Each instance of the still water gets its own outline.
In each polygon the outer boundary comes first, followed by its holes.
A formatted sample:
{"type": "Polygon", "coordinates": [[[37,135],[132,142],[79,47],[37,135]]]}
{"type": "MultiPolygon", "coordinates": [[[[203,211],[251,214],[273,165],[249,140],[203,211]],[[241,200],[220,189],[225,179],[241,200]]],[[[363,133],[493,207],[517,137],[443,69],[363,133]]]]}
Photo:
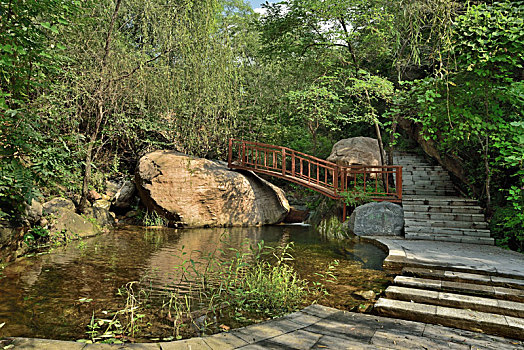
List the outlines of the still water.
{"type": "Polygon", "coordinates": [[[381,269],[386,254],[380,249],[370,244],[354,242],[322,242],[317,232],[311,227],[299,225],[265,226],[266,227],[175,230],[171,229],[149,229],[137,227],[119,228],[108,234],[72,243],[65,247],[56,248],[50,253],[23,259],[5,268],[0,274],[0,324],[6,323],[0,330],[0,336],[20,336],[70,340],[85,338],[86,327],[94,311],[116,307],[122,298],[117,295],[118,288],[131,281],[147,280],[154,294],[160,295],[171,288],[190,288],[180,284],[180,270],[176,268],[189,259],[197,261],[213,252],[227,254],[227,247],[233,247],[239,250],[246,249],[246,238],[253,244],[261,241],[274,246],[294,242],[294,249],[292,253],[295,259],[292,263],[302,278],[309,280],[316,280],[334,259],[339,261],[336,272],[337,282],[327,287],[333,297],[327,298],[323,304],[344,309],[349,309],[360,303],[351,293],[360,290],[383,290],[389,282],[389,278],[381,269]]]}

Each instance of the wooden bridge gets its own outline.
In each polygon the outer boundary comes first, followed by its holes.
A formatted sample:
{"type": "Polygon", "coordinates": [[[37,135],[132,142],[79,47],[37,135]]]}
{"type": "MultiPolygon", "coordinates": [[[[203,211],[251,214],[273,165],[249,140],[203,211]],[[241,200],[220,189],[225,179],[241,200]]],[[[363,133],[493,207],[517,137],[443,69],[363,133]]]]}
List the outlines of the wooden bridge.
{"type": "MultiPolygon", "coordinates": [[[[366,165],[342,166],[284,147],[234,139],[230,139],[228,153],[228,167],[232,169],[239,169],[248,170],[284,179],[298,184],[318,192],[333,199],[342,199],[345,193],[352,193],[357,196],[362,193],[376,201],[402,202],[402,166],[388,166],[366,165]]],[[[345,218],[346,204],[344,206],[343,220],[345,218]]]]}

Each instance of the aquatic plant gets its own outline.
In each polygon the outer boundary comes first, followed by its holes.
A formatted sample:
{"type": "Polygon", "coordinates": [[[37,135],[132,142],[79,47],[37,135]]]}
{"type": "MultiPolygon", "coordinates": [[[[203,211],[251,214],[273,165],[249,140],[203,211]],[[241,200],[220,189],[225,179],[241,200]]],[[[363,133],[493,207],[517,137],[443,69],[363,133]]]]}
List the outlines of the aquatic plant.
{"type": "Polygon", "coordinates": [[[155,317],[170,325],[173,338],[179,339],[196,335],[219,332],[230,327],[220,322],[243,324],[283,315],[299,308],[310,291],[305,280],[300,279],[293,267],[288,263],[294,259],[291,254],[292,242],[276,247],[266,247],[262,241],[253,247],[247,239],[239,248],[216,249],[199,261],[193,260],[194,251],[189,253],[181,249],[178,255],[184,259],[173,269],[179,273],[179,280],[174,284],[165,288],[169,291],[160,303],[152,299],[150,291],[144,282],[129,282],[117,291],[125,300],[125,305],[121,310],[107,314],[113,318],[97,318],[93,315],[86,334],[90,337],[89,342],[118,342],[134,337],[147,327],[149,322],[145,321],[155,317]],[[189,286],[189,290],[181,291],[181,284],[189,286]]]}
{"type": "Polygon", "coordinates": [[[336,240],[340,240],[350,237],[347,231],[337,217],[329,217],[331,218],[322,220],[316,228],[322,238],[329,241],[334,239],[336,240]]]}

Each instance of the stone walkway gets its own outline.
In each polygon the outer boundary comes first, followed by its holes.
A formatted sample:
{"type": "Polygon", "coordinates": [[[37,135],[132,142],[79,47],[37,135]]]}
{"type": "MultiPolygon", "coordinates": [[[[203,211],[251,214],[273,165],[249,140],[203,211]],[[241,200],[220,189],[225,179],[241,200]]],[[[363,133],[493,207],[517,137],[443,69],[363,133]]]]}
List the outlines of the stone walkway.
{"type": "Polygon", "coordinates": [[[12,343],[14,349],[41,349],[56,350],[60,349],[83,350],[100,350],[131,349],[156,350],[243,349],[247,350],[270,349],[439,349],[523,349],[523,342],[440,326],[348,312],[317,305],[312,305],[300,311],[278,319],[216,335],[173,342],[150,344],[130,344],[122,345],[90,344],[36,339],[16,338],[12,343]]]}
{"type": "Polygon", "coordinates": [[[523,254],[493,246],[447,242],[439,241],[440,242],[417,240],[391,239],[387,237],[367,237],[373,240],[375,240],[387,247],[389,251],[389,255],[384,262],[384,266],[393,270],[401,268],[405,266],[437,266],[478,273],[490,273],[508,277],[524,278],[524,254],[523,254]]]}

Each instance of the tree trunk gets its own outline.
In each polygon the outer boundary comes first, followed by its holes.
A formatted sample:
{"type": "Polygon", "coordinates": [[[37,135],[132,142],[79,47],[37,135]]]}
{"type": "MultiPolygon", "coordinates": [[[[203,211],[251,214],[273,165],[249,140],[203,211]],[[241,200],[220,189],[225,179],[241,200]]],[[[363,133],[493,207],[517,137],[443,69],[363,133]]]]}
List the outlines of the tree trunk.
{"type": "Polygon", "coordinates": [[[97,86],[93,92],[93,96],[98,100],[96,113],[95,126],[89,140],[85,162],[82,189],[82,193],[78,209],[79,212],[84,212],[87,206],[87,199],[91,177],[91,172],[93,157],[93,150],[99,134],[100,127],[104,118],[104,101],[103,97],[105,93],[105,89],[109,87],[111,81],[110,79],[106,80],[105,78],[107,62],[109,56],[113,30],[114,28],[122,0],[117,0],[115,6],[111,19],[106,37],[103,54],[101,58],[100,69],[101,76],[97,86]]]}
{"type": "Polygon", "coordinates": [[[79,212],[83,213],[87,207],[87,199],[89,191],[89,187],[91,179],[91,172],[93,157],[93,152],[96,141],[98,137],[100,126],[103,120],[104,114],[103,107],[103,103],[101,100],[98,104],[97,113],[97,117],[95,126],[89,140],[85,162],[84,168],[84,172],[82,189],[82,193],[78,209],[79,212]]]}

